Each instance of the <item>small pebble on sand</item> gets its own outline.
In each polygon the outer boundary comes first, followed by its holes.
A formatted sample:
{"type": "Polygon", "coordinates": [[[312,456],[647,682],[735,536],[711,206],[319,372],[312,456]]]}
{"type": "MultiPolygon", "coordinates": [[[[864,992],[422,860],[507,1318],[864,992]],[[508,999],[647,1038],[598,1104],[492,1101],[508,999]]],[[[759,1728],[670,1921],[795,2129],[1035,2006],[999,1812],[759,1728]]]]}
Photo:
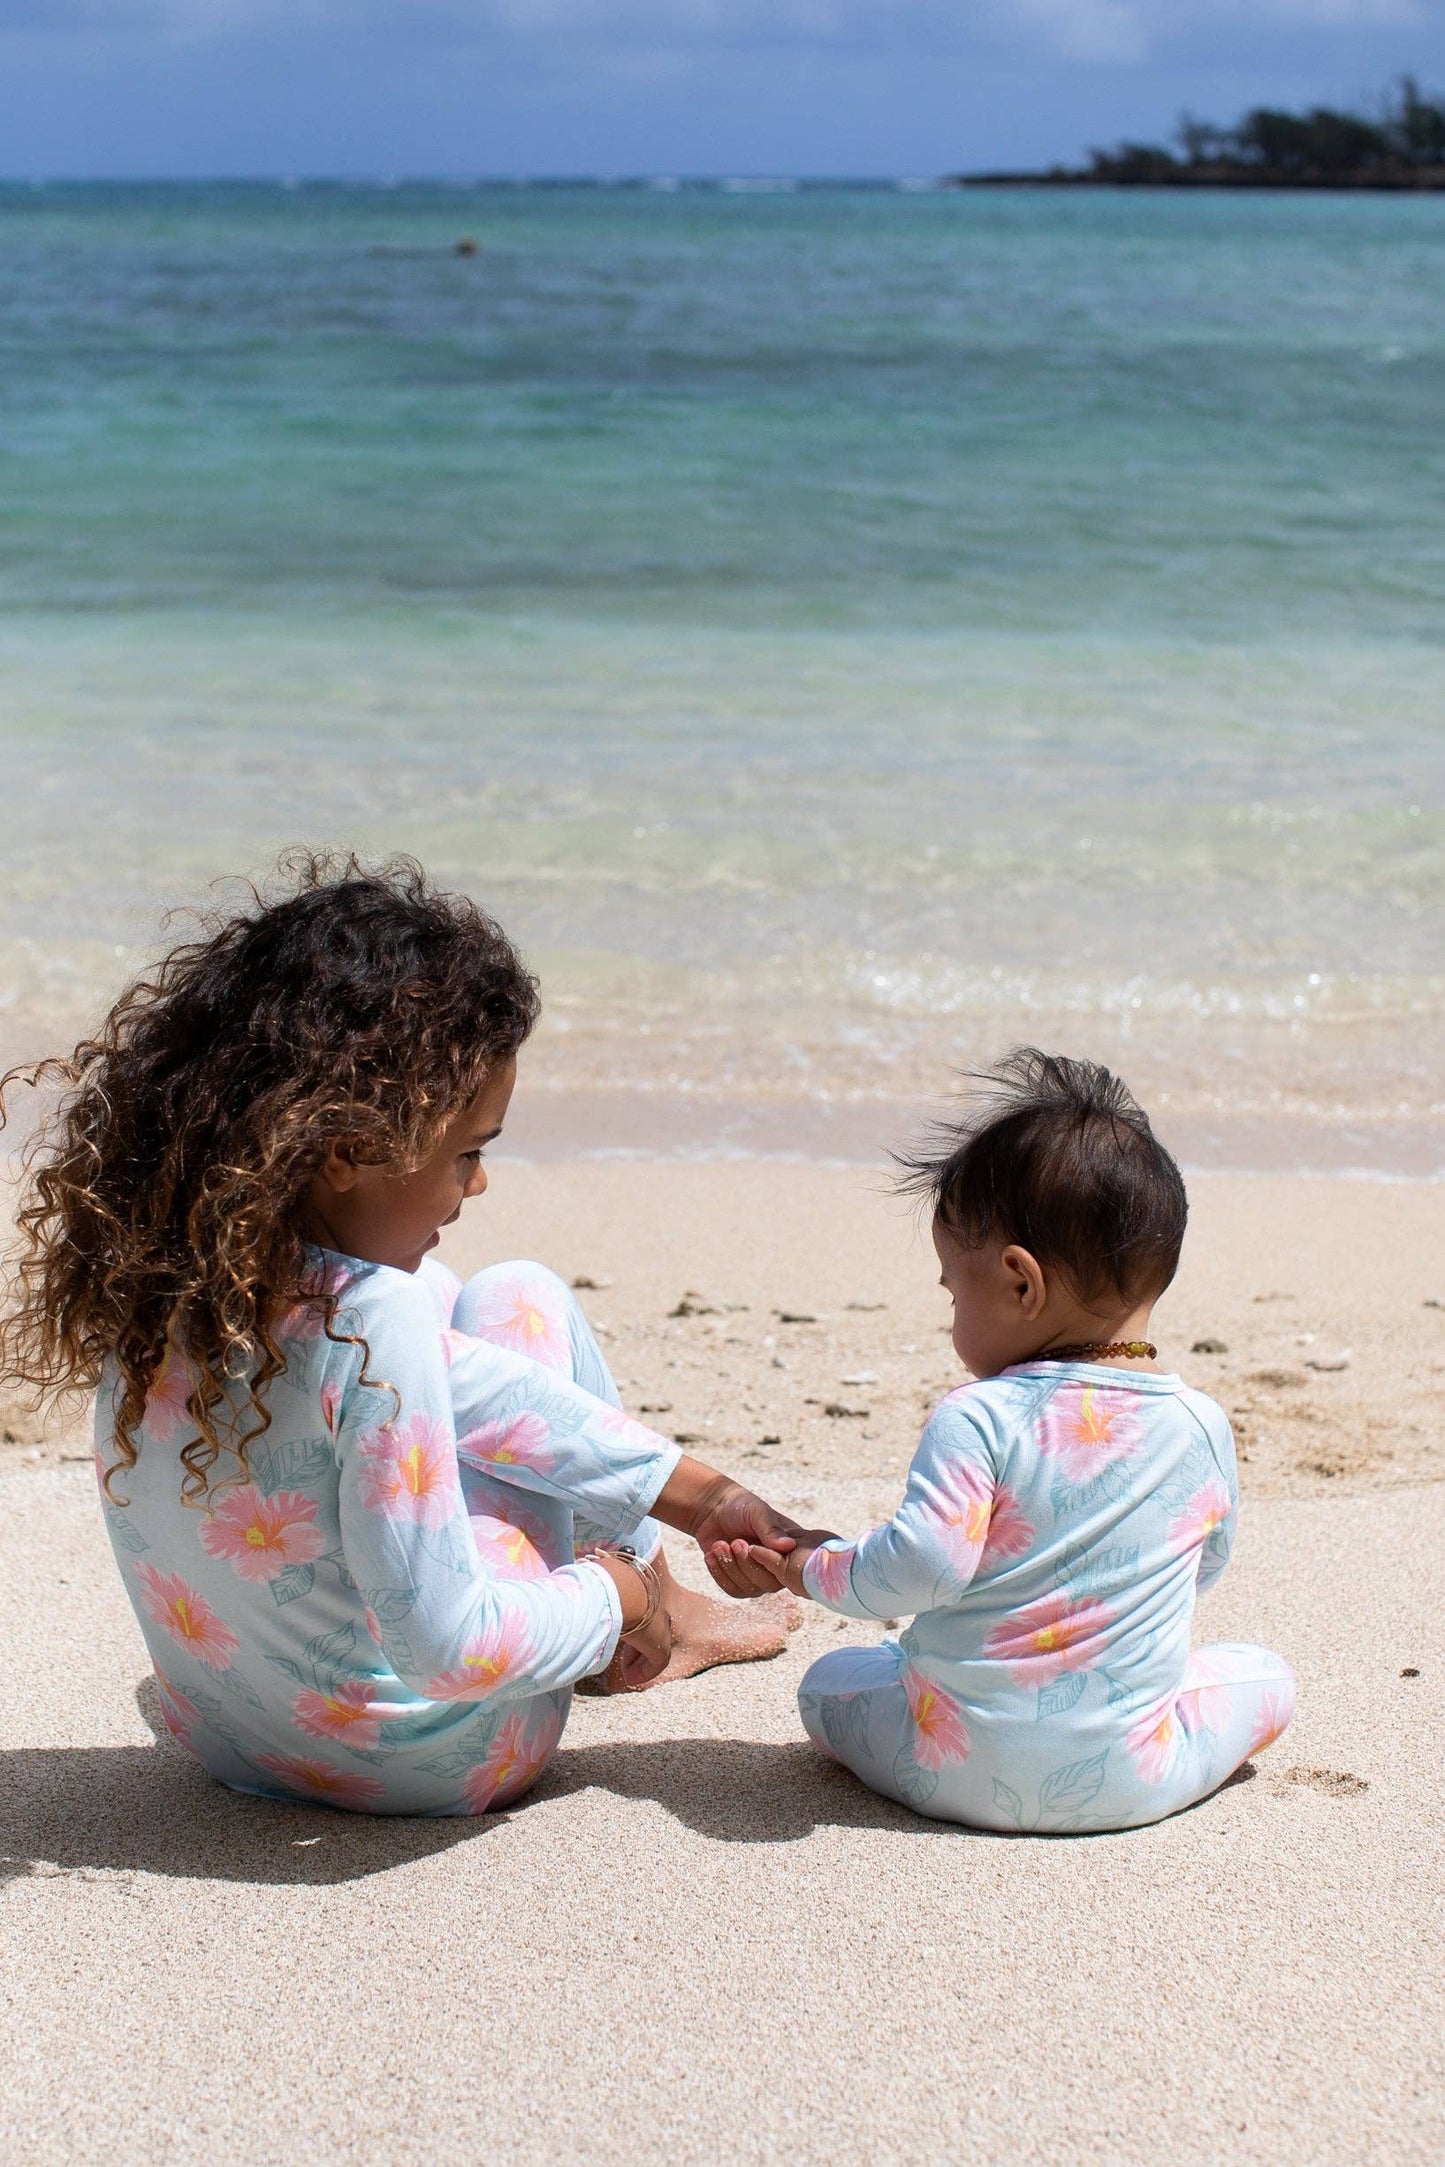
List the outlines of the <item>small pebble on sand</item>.
{"type": "Polygon", "coordinates": [[[608,1279],[595,1277],[587,1274],[579,1274],[572,1279],[571,1284],[574,1291],[602,1291],[610,1289],[613,1283],[608,1279]]]}
{"type": "Polygon", "coordinates": [[[1192,1345],[1191,1352],[1195,1354],[1221,1355],[1228,1352],[1227,1344],[1222,1338],[1208,1336],[1195,1341],[1192,1345]]]}
{"type": "Polygon", "coordinates": [[[1305,1357],[1305,1367],[1313,1372],[1332,1373],[1344,1371],[1351,1366],[1352,1355],[1350,1350],[1343,1350],[1336,1354],[1305,1357]]]}

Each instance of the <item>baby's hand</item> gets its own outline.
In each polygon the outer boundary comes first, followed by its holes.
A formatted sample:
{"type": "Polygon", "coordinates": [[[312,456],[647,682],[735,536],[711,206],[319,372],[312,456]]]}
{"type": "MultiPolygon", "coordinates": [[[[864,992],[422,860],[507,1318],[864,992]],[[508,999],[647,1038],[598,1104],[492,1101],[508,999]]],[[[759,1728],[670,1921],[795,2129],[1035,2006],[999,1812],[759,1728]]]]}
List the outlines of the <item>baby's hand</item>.
{"type": "Polygon", "coordinates": [[[791,1549],[798,1525],[739,1484],[719,1478],[718,1486],[707,1502],[706,1510],[691,1528],[713,1578],[727,1593],[741,1598],[774,1591],[780,1583],[777,1574],[769,1568],[751,1565],[751,1553],[781,1561],[781,1555],[791,1549]]]}
{"type": "Polygon", "coordinates": [[[714,1579],[732,1594],[751,1595],[785,1589],[800,1597],[807,1597],[802,1578],[803,1565],[815,1549],[834,1538],[828,1531],[798,1531],[796,1546],[787,1556],[761,1545],[741,1542],[714,1545],[706,1558],[714,1579]]]}

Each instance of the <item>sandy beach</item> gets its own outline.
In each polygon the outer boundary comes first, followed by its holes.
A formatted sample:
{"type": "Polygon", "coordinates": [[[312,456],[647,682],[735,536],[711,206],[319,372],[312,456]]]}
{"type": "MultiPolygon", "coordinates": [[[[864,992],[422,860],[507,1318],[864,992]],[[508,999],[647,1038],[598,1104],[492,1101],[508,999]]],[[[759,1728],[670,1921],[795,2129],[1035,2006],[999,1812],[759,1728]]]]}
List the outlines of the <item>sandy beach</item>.
{"type": "MultiPolygon", "coordinates": [[[[0,2145],[15,2162],[272,2160],[284,2139],[318,2162],[553,2159],[923,2161],[961,2143],[985,2161],[1429,2161],[1445,2151],[1445,1803],[1440,1778],[1445,1636],[1445,1191],[1423,1184],[1197,1177],[1184,1273],[1157,1317],[1162,1354],[1232,1411],[1245,1503],[1236,1562],[1200,1608],[1201,1636],[1259,1638],[1283,1652],[1301,1677],[1301,1712],[1286,1738],[1215,1798],[1159,1828],[1091,1839],[993,1838],[926,1823],[869,1795],[802,1741],[792,1694],[807,1661],[856,1626],[810,1611],[783,1658],[617,1702],[582,1702],[533,1800],[481,1823],[382,1822],[234,1799],[151,1731],[145,1653],[109,1560],[81,1438],[11,1417],[0,1479],[8,1538],[0,1605],[12,1661],[0,1784],[10,2065],[0,2145]]],[[[444,1253],[461,1269],[508,1254],[540,1255],[584,1288],[629,1405],[791,1509],[848,1529],[891,1507],[926,1405],[956,1378],[923,1234],[876,1173],[817,1165],[505,1162],[444,1253]]]]}

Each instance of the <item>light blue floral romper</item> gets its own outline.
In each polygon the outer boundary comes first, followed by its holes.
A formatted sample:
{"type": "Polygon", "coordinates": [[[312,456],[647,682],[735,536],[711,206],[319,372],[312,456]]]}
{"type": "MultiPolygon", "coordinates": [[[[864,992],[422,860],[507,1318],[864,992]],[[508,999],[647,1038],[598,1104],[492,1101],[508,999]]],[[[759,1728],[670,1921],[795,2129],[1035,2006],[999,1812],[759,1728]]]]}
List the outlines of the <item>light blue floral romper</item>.
{"type": "MultiPolygon", "coordinates": [[[[650,1555],[661,1532],[644,1517],[679,1460],[678,1446],[624,1416],[598,1348],[569,1289],[536,1264],[497,1265],[466,1283],[430,1261],[415,1275],[325,1253],[325,1270],[342,1303],[335,1327],[363,1345],[325,1337],[319,1307],[294,1311],[283,1327],[288,1367],[269,1389],[270,1428],[249,1446],[250,1481],[215,1492],[205,1510],[182,1504],[179,1450],[196,1433],[185,1409],[191,1383],[181,1356],[170,1353],[148,1397],[135,1467],[117,1473],[104,1511],[115,1554],[155,1665],[166,1726],[217,1778],[237,1790],[385,1813],[474,1814],[516,1798],[540,1773],[562,1732],[575,1680],[605,1668],[620,1636],[620,1604],[606,1572],[574,1558],[574,1544],[612,1537],[650,1555]]],[[[97,1468],[114,1464],[115,1375],[104,1380],[97,1404],[97,1468]]]]}
{"type": "Polygon", "coordinates": [[[950,1393],[926,1426],[897,1516],[852,1543],[833,1542],[812,1554],[803,1577],[813,1599],[848,1616],[883,1620],[914,1614],[899,1641],[829,1652],[805,1674],[798,1701],[812,1740],[876,1790],[930,1815],[991,1829],[1055,1832],[1121,1828],[1154,1821],[1202,1798],[1286,1728],[1295,1707],[1295,1679],[1279,1656],[1247,1644],[1189,1648],[1196,1591],[1216,1579],[1228,1560],[1238,1508],[1233,1436],[1221,1408],[1174,1377],[1080,1363],[1032,1362],[950,1393]]]}

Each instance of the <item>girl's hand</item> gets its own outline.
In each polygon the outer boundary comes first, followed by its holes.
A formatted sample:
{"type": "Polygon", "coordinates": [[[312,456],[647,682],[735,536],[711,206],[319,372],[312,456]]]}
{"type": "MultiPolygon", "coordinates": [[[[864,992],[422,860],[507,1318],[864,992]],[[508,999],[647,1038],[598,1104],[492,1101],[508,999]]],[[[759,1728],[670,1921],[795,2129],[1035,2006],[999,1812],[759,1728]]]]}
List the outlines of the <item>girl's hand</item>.
{"type": "MultiPolygon", "coordinates": [[[[758,1546],[786,1555],[800,1530],[795,1522],[772,1508],[756,1494],[689,1455],[684,1455],[651,1508],[653,1515],[697,1540],[712,1571],[712,1553],[716,1544],[758,1546]]],[[[777,1582],[769,1579],[755,1585],[733,1586],[726,1580],[719,1580],[730,1594],[764,1593],[777,1582]]]]}
{"type": "Polygon", "coordinates": [[[774,1592],[782,1588],[806,1600],[807,1591],[802,1579],[804,1566],[815,1549],[833,1538],[827,1531],[799,1531],[794,1549],[786,1557],[767,1546],[741,1543],[717,1544],[706,1558],[714,1579],[731,1593],[746,1595],[774,1592]]]}
{"type": "Polygon", "coordinates": [[[601,1676],[606,1693],[638,1690],[663,1672],[670,1658],[672,1645],[671,1621],[664,1602],[654,1601],[658,1581],[650,1568],[644,1568],[633,1558],[600,1549],[587,1554],[587,1560],[606,1572],[616,1588],[622,1613],[622,1631],[612,1659],[601,1676]]]}
{"type": "Polygon", "coordinates": [[[616,1675],[614,1690],[637,1691],[660,1675],[667,1666],[672,1650],[671,1620],[664,1606],[659,1609],[649,1625],[638,1632],[623,1636],[607,1673],[610,1680],[616,1675]]]}

